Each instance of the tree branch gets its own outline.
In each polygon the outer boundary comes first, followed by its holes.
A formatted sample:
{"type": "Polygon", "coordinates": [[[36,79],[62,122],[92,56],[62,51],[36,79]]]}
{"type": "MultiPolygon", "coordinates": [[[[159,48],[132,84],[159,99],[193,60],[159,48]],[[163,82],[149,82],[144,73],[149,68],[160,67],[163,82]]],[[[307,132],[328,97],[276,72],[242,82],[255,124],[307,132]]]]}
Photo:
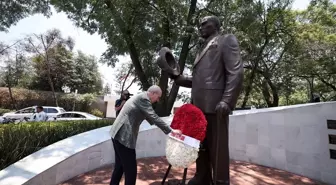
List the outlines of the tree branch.
{"type": "Polygon", "coordinates": [[[46,57],[44,55],[40,53],[40,50],[39,52],[36,46],[35,46],[31,40],[31,38],[28,38],[28,41],[32,46],[36,53],[37,53],[44,58],[46,57]]]}
{"type": "Polygon", "coordinates": [[[136,79],[138,78],[134,77],[130,84],[127,86],[125,90],[129,89],[134,82],[136,82],[136,79]]]}
{"type": "Polygon", "coordinates": [[[6,50],[12,47],[21,41],[22,40],[19,40],[17,41],[13,44],[4,48],[1,50],[0,51],[1,56],[6,50]]]}
{"type": "Polygon", "coordinates": [[[197,41],[196,43],[189,47],[188,49],[189,51],[198,45],[197,41]]]}
{"type": "Polygon", "coordinates": [[[335,86],[328,82],[324,79],[318,75],[317,74],[318,79],[323,83],[329,87],[333,89],[333,91],[336,91],[336,86],[335,86]]]}
{"type": "Polygon", "coordinates": [[[129,69],[125,77],[122,85],[121,92],[125,91],[124,90],[124,88],[126,81],[128,78],[133,68],[133,65],[130,65],[129,69]]]}
{"type": "Polygon", "coordinates": [[[111,12],[112,16],[113,14],[117,20],[116,23],[117,23],[120,30],[123,35],[124,39],[125,39],[129,50],[130,56],[132,60],[133,66],[134,64],[135,71],[143,87],[143,89],[147,90],[150,86],[150,85],[141,65],[140,57],[132,37],[129,29],[127,29],[125,21],[123,21],[120,14],[118,14],[114,5],[111,0],[105,0],[105,3],[111,12]]]}
{"type": "MultiPolygon", "coordinates": [[[[203,8],[199,10],[196,14],[196,19],[198,19],[200,15],[203,11],[209,11],[210,4],[211,5],[214,1],[215,0],[210,0],[210,2],[203,8]]],[[[214,13],[213,15],[215,15],[214,13]]]]}

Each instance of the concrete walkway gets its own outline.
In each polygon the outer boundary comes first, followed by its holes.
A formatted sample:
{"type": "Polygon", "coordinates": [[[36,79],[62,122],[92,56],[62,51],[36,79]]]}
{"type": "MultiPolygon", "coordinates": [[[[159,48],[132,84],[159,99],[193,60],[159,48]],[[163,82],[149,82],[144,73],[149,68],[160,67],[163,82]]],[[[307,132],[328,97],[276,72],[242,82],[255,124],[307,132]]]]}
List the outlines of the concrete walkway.
{"type": "MultiPolygon", "coordinates": [[[[310,179],[280,170],[265,167],[238,161],[231,161],[230,171],[231,173],[231,185],[326,185],[310,179]]],[[[164,157],[157,157],[155,158],[147,158],[138,160],[138,174],[137,185],[160,185],[167,168],[168,164],[164,157]]],[[[108,166],[76,177],[60,185],[109,185],[112,171],[112,167],[108,166]]],[[[174,179],[182,179],[183,169],[178,169],[172,168],[169,176],[166,182],[174,182],[174,179]]],[[[187,179],[191,179],[195,171],[195,164],[188,169],[187,179]]],[[[125,183],[122,181],[121,185],[125,183]]],[[[168,184],[172,183],[165,183],[168,184]]]]}

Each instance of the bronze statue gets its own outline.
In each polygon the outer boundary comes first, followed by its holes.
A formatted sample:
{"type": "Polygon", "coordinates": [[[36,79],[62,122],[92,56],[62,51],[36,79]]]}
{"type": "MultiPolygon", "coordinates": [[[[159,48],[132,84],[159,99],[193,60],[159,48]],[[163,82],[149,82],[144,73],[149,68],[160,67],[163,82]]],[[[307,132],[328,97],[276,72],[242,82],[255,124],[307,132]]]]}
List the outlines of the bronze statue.
{"type": "Polygon", "coordinates": [[[220,22],[218,18],[214,16],[208,16],[201,19],[200,32],[201,36],[205,41],[202,46],[195,59],[193,69],[192,76],[184,76],[180,74],[171,53],[165,47],[161,50],[159,59],[157,61],[162,69],[167,72],[177,85],[192,88],[191,93],[191,103],[201,109],[205,115],[208,123],[206,138],[202,143],[198,158],[196,162],[196,175],[189,181],[188,185],[230,184],[229,157],[229,135],[228,131],[229,119],[229,115],[234,109],[243,85],[243,64],[241,60],[239,44],[237,39],[233,34],[220,35],[220,22]],[[175,69],[166,69],[170,67],[175,69]],[[211,173],[213,169],[213,178],[211,173]]]}

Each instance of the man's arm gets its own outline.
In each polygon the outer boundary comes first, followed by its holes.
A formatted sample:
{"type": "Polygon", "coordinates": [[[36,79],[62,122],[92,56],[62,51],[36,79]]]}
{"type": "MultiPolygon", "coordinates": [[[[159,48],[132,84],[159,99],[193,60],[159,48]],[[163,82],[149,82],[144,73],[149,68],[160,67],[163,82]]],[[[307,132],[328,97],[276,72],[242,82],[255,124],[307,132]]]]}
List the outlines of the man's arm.
{"type": "Polygon", "coordinates": [[[145,115],[146,116],[146,120],[152,125],[154,124],[160,128],[165,134],[169,134],[172,130],[169,125],[168,125],[157,115],[152,107],[152,105],[148,99],[140,99],[137,103],[137,105],[140,109],[145,115]]]}
{"type": "Polygon", "coordinates": [[[191,88],[192,86],[192,76],[188,76],[180,75],[176,77],[175,76],[174,80],[176,84],[176,85],[181,86],[188,88],[191,88]]]}
{"type": "Polygon", "coordinates": [[[244,74],[243,63],[241,60],[239,44],[237,39],[234,35],[230,34],[225,37],[223,45],[223,58],[225,74],[226,74],[225,90],[223,94],[222,101],[229,105],[229,106],[232,111],[235,107],[239,96],[243,86],[243,80],[244,74]]]}

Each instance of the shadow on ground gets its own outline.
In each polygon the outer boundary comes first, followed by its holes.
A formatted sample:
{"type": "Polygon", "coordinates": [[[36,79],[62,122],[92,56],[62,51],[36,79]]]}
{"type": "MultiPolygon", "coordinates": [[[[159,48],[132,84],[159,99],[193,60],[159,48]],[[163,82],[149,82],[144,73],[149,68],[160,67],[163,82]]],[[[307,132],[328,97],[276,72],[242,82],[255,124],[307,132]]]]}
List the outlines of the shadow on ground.
{"type": "MultiPolygon", "coordinates": [[[[307,185],[325,185],[325,184],[314,181],[308,178],[289,173],[284,171],[239,161],[231,161],[230,169],[231,183],[233,185],[307,185]]],[[[160,185],[168,166],[167,160],[163,157],[156,157],[154,158],[144,158],[138,160],[138,168],[137,185],[160,185]]],[[[76,177],[60,185],[84,185],[88,184],[93,185],[109,185],[113,166],[108,166],[96,170],[76,177]]],[[[175,184],[176,179],[181,181],[183,173],[183,169],[172,168],[170,173],[167,178],[166,184],[175,184]]],[[[187,179],[191,179],[195,171],[195,164],[188,169],[187,179]]],[[[123,179],[120,184],[124,184],[123,179]]]]}

